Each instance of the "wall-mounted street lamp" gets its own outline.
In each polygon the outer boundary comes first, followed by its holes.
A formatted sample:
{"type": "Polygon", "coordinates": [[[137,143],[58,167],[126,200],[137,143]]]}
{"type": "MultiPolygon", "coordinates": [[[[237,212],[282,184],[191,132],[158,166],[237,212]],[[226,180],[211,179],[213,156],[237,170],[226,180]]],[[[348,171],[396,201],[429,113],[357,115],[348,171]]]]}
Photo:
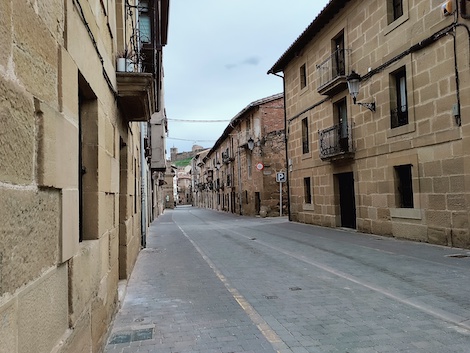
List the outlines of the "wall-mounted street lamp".
{"type": "Polygon", "coordinates": [[[253,151],[254,147],[254,140],[250,137],[247,142],[248,149],[251,151],[253,151]]]}
{"type": "Polygon", "coordinates": [[[375,102],[365,103],[356,101],[359,91],[361,78],[359,74],[352,70],[351,74],[346,77],[349,92],[353,99],[354,104],[360,105],[365,107],[370,110],[370,111],[375,112],[376,108],[376,106],[375,102]]]}

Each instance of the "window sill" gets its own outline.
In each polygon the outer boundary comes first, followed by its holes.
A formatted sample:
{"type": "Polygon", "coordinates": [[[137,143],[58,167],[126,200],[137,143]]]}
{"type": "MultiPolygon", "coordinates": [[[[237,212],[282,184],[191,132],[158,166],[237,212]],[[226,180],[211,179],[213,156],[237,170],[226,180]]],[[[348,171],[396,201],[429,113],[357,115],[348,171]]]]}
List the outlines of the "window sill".
{"type": "Polygon", "coordinates": [[[392,22],[386,27],[384,31],[384,35],[386,35],[388,34],[397,28],[404,23],[409,19],[409,17],[408,13],[403,14],[403,15],[392,22]]]}
{"type": "Polygon", "coordinates": [[[314,204],[308,204],[304,203],[303,206],[303,211],[314,211],[314,204]]]}
{"type": "Polygon", "coordinates": [[[410,133],[415,131],[415,127],[414,124],[409,122],[408,124],[394,128],[391,128],[391,129],[387,131],[387,138],[389,138],[405,134],[410,133]]]}
{"type": "Polygon", "coordinates": [[[409,219],[421,220],[422,218],[422,214],[421,209],[409,208],[391,208],[390,210],[390,214],[392,218],[409,219]]]}

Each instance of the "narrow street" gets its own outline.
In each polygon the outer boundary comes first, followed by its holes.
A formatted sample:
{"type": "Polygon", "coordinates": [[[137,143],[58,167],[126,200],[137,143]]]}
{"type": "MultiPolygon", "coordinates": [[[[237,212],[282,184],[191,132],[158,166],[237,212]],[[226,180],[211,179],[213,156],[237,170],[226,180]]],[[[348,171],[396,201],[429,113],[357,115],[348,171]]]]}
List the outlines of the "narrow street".
{"type": "Polygon", "coordinates": [[[470,252],[466,250],[442,247],[357,233],[349,230],[329,229],[288,222],[286,218],[250,218],[191,207],[180,207],[167,211],[152,224],[147,240],[147,248],[141,251],[131,278],[120,310],[116,317],[105,353],[130,353],[248,352],[385,353],[470,353],[470,252]]]}

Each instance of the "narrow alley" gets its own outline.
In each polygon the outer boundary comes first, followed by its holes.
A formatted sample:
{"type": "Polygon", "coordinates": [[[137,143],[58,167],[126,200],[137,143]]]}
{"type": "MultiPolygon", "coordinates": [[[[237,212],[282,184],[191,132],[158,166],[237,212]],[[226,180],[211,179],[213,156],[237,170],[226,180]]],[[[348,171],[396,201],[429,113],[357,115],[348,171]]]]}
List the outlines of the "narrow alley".
{"type": "Polygon", "coordinates": [[[109,338],[106,353],[151,352],[158,353],[169,352],[340,352],[344,353],[393,352],[434,352],[470,352],[470,285],[469,276],[470,260],[468,251],[293,223],[284,218],[249,218],[189,207],[181,207],[168,211],[152,225],[147,247],[140,254],[125,297],[109,338]]]}

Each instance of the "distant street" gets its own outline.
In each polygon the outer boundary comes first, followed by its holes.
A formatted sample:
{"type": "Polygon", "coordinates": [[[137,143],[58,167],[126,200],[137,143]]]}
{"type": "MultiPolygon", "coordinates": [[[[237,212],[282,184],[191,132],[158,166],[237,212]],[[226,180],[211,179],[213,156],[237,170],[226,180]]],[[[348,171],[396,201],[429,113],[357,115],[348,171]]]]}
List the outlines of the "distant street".
{"type": "Polygon", "coordinates": [[[324,228],[288,222],[286,218],[251,218],[190,207],[179,207],[174,210],[168,210],[153,223],[147,239],[147,248],[142,250],[130,281],[122,307],[116,318],[106,353],[187,353],[191,352],[210,353],[284,352],[347,353],[470,353],[470,251],[429,245],[357,233],[347,230],[324,228]]]}

